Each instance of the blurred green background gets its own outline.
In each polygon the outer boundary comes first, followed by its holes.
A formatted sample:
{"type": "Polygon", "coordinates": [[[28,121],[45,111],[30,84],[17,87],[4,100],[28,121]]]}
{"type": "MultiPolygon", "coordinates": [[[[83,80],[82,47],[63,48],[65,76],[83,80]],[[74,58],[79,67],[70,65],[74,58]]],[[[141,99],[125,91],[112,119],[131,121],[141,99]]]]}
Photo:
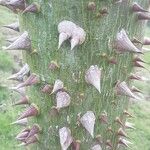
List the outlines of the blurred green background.
{"type": "MultiPolygon", "coordinates": [[[[21,62],[21,59],[19,59],[21,54],[19,52],[15,51],[11,52],[2,50],[2,47],[7,45],[8,44],[5,39],[16,36],[17,33],[14,32],[10,30],[7,30],[1,26],[3,25],[10,24],[16,21],[18,17],[7,9],[2,7],[0,7],[0,42],[0,150],[19,150],[24,149],[16,146],[19,144],[15,139],[15,137],[19,132],[22,128],[18,126],[13,126],[9,124],[14,121],[15,121],[22,108],[18,107],[12,107],[11,104],[16,100],[19,98],[19,94],[13,92],[8,89],[10,87],[14,84],[14,82],[8,81],[7,78],[10,74],[12,74],[14,70],[16,70],[21,62]]],[[[138,81],[134,83],[134,84],[143,91],[146,96],[146,99],[142,101],[131,104],[130,111],[133,114],[134,118],[127,120],[130,122],[134,123],[135,125],[136,130],[128,130],[128,135],[129,133],[130,138],[129,140],[134,144],[130,145],[132,150],[150,150],[150,85],[150,81],[146,81],[145,83],[138,81]]],[[[143,58],[147,63],[145,66],[148,70],[150,70],[150,52],[144,55],[143,58]]],[[[150,79],[150,71],[142,69],[140,72],[141,75],[145,75],[146,77],[150,79]]],[[[150,24],[146,29],[145,35],[150,37],[150,24]]]]}

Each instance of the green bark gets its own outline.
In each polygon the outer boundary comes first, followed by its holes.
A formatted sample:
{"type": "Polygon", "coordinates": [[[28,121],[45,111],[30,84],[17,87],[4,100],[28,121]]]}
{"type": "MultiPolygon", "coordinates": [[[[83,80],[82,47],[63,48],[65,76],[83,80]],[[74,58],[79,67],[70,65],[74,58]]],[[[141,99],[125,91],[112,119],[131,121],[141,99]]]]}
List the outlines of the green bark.
{"type": "MultiPolygon", "coordinates": [[[[56,105],[55,100],[55,94],[49,95],[43,94],[40,90],[44,82],[34,86],[27,88],[28,93],[31,102],[35,103],[40,109],[40,115],[31,120],[30,124],[37,123],[42,127],[42,132],[39,136],[39,143],[31,146],[31,149],[42,150],[61,150],[59,139],[58,129],[59,129],[65,126],[70,128],[73,137],[77,140],[81,140],[81,150],[87,150],[96,142],[82,126],[77,126],[77,115],[81,112],[81,116],[88,111],[94,111],[96,118],[96,122],[94,132],[95,138],[98,134],[102,136],[104,143],[101,145],[104,150],[106,149],[106,142],[109,138],[113,145],[113,150],[117,150],[117,143],[118,137],[116,133],[120,126],[114,121],[117,116],[125,121],[125,116],[123,115],[123,111],[128,108],[129,102],[128,98],[124,96],[117,96],[114,91],[114,86],[117,80],[128,82],[128,76],[133,69],[132,60],[133,54],[129,53],[117,54],[113,48],[112,45],[117,33],[123,28],[128,32],[130,38],[136,37],[136,38],[141,39],[143,35],[143,30],[145,22],[137,20],[137,16],[131,11],[132,1],[128,2],[124,2],[120,4],[116,4],[113,0],[93,0],[96,4],[96,11],[89,11],[87,7],[89,0],[42,0],[44,1],[36,0],[36,1],[41,7],[41,11],[36,14],[27,13],[20,16],[21,31],[28,31],[32,44],[32,51],[36,50],[38,53],[24,52],[24,59],[30,66],[31,72],[35,73],[48,83],[53,84],[57,78],[58,79],[62,80],[71,98],[71,103],[69,107],[61,109],[58,115],[52,117],[49,113],[52,106],[56,105]],[[77,24],[85,30],[87,34],[85,42],[71,51],[69,42],[65,42],[58,51],[58,34],[57,25],[63,20],[68,20],[77,24]],[[84,79],[85,71],[92,65],[96,65],[102,68],[101,93],[100,93],[92,86],[87,84],[84,79]],[[105,125],[101,123],[98,118],[103,111],[107,111],[109,124],[105,125]],[[54,71],[48,69],[49,63],[56,60],[60,68],[54,71]],[[114,65],[108,62],[104,54],[109,58],[115,58],[118,63],[114,65]],[[108,9],[108,14],[99,16],[99,11],[105,7],[108,9]],[[108,127],[112,127],[113,133],[107,132],[108,127]],[[76,82],[73,78],[73,74],[77,80],[76,82]],[[69,116],[70,121],[66,120],[69,116]]],[[[143,7],[148,5],[148,0],[137,0],[137,2],[141,2],[143,7]]],[[[36,2],[33,0],[29,0],[28,3],[36,2]]]]}

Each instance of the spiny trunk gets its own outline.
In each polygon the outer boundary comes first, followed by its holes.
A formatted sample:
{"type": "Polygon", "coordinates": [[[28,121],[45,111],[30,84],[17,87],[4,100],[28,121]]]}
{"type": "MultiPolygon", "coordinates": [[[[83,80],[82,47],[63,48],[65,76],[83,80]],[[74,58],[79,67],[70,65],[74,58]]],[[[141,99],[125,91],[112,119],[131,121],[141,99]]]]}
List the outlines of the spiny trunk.
{"type": "MultiPolygon", "coordinates": [[[[128,77],[133,70],[133,53],[129,52],[120,53],[116,53],[116,47],[115,42],[117,34],[123,29],[126,31],[130,39],[136,38],[142,40],[145,21],[138,20],[137,13],[133,12],[132,7],[133,1],[116,2],[112,0],[96,0],[92,3],[89,3],[89,0],[50,0],[52,1],[45,0],[43,1],[37,0],[38,6],[40,6],[40,11],[37,13],[25,13],[19,15],[20,21],[21,31],[27,31],[31,40],[32,46],[32,50],[30,51],[23,52],[24,60],[29,64],[31,72],[40,77],[40,83],[27,88],[27,94],[31,102],[37,105],[40,111],[40,114],[30,120],[31,127],[35,122],[42,128],[42,132],[38,133],[39,137],[39,143],[32,145],[31,149],[43,150],[50,149],[57,150],[61,149],[59,129],[66,127],[70,129],[74,145],[76,145],[80,143],[80,150],[86,150],[99,143],[103,150],[109,147],[113,150],[120,149],[118,146],[118,142],[121,133],[117,130],[120,128],[125,129],[121,124],[124,124],[126,119],[124,111],[128,109],[129,102],[129,98],[126,96],[116,94],[115,87],[117,81],[131,82],[128,77]],[[86,39],[84,43],[75,47],[73,50],[70,50],[70,44],[69,40],[63,43],[59,50],[58,45],[59,35],[57,27],[59,23],[64,20],[68,20],[83,28],[86,33],[86,39]],[[71,98],[71,102],[68,107],[60,109],[59,112],[54,114],[56,103],[56,93],[48,94],[41,92],[41,88],[47,83],[53,86],[57,79],[60,79],[64,84],[65,90],[71,98]],[[101,70],[101,93],[96,88],[85,81],[85,77],[86,71],[93,65],[97,65],[101,70]],[[93,138],[81,124],[82,116],[88,111],[92,111],[96,118],[94,129],[94,136],[93,138]],[[52,61],[57,62],[58,67],[53,64],[55,69],[49,67],[52,61]],[[99,141],[100,135],[102,139],[99,141]],[[118,116],[118,122],[116,119],[118,116]],[[79,141],[76,144],[75,141],[79,141]],[[119,123],[119,118],[121,122],[119,123]]],[[[148,0],[137,0],[137,2],[145,8],[148,4],[148,0]]],[[[79,150],[74,148],[72,143],[68,149],[79,150]]],[[[31,4],[34,0],[31,0],[26,3],[31,4]]],[[[137,47],[141,48],[140,43],[137,47]]],[[[120,145],[125,145],[120,142],[120,145]]]]}

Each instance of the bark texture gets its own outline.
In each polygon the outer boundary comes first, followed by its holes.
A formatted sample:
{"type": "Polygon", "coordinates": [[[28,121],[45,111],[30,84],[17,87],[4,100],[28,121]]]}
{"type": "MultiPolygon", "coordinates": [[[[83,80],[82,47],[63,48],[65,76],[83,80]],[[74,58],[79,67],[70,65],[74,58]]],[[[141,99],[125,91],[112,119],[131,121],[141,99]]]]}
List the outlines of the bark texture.
{"type": "MultiPolygon", "coordinates": [[[[123,29],[128,33],[130,40],[134,37],[141,40],[143,36],[143,32],[145,21],[138,20],[136,13],[131,10],[133,0],[123,0],[123,2],[117,3],[112,0],[93,0],[97,7],[92,10],[87,9],[90,0],[35,0],[40,5],[40,12],[36,13],[25,13],[19,15],[21,31],[27,31],[32,43],[32,51],[23,52],[24,60],[29,64],[32,73],[34,73],[38,75],[42,81],[38,84],[27,88],[27,94],[29,97],[30,101],[38,106],[40,110],[40,115],[30,120],[30,125],[36,123],[42,128],[42,132],[39,135],[39,143],[29,146],[34,150],[60,150],[61,148],[59,137],[59,128],[67,127],[71,130],[71,134],[75,140],[81,140],[80,150],[87,150],[99,142],[96,138],[100,134],[102,138],[102,143],[99,143],[103,150],[105,150],[109,147],[108,140],[112,143],[112,150],[116,150],[118,146],[118,138],[117,132],[121,125],[114,121],[118,116],[124,124],[126,117],[123,112],[128,109],[129,101],[126,96],[117,96],[114,89],[115,84],[118,80],[130,83],[128,77],[133,69],[133,53],[128,53],[118,54],[113,47],[113,43],[116,38],[117,33],[123,29]],[[70,41],[64,42],[60,49],[58,49],[58,38],[59,36],[57,28],[58,24],[64,20],[68,20],[74,22],[86,31],[86,39],[84,43],[70,50],[70,41]],[[56,94],[45,94],[40,91],[46,82],[53,85],[56,79],[63,81],[66,90],[71,98],[71,104],[66,108],[62,108],[57,115],[52,115],[52,107],[56,105],[56,94]],[[89,69],[91,65],[96,65],[100,68],[102,68],[101,87],[101,94],[92,86],[86,83],[84,75],[87,69],[89,69]],[[79,113],[81,117],[88,111],[93,111],[96,117],[96,121],[94,129],[94,138],[80,125],[78,125],[79,113]],[[104,111],[108,114],[108,124],[105,124],[99,121],[99,117],[104,111]],[[51,61],[55,61],[60,66],[58,69],[54,70],[49,69],[49,65],[51,61]],[[118,62],[115,64],[109,62],[115,59],[118,62]],[[112,132],[108,131],[109,126],[112,128],[112,132]],[[103,13],[105,9],[107,13],[103,13]]],[[[145,8],[148,6],[148,0],[135,0],[145,8]]],[[[34,0],[28,0],[26,3],[31,4],[34,0]]],[[[75,150],[70,145],[69,149],[75,150]]]]}
{"type": "MultiPolygon", "coordinates": [[[[92,12],[87,9],[89,1],[87,0],[64,0],[60,1],[54,0],[46,0],[37,2],[41,5],[41,12],[37,14],[26,14],[21,16],[20,20],[22,27],[22,31],[26,30],[29,34],[32,42],[32,49],[38,52],[34,54],[28,53],[24,53],[24,58],[31,67],[31,71],[37,74],[47,82],[54,85],[55,80],[58,79],[62,80],[70,95],[71,99],[71,105],[67,108],[60,110],[59,114],[54,117],[49,114],[51,107],[55,105],[55,95],[47,95],[40,92],[40,86],[35,86],[28,89],[29,96],[32,102],[38,105],[40,109],[40,116],[31,121],[37,123],[44,129],[40,137],[40,143],[34,146],[33,149],[51,149],[56,150],[61,149],[59,140],[58,129],[65,126],[69,127],[74,138],[81,141],[81,150],[85,150],[89,149],[95,141],[91,137],[82,127],[77,126],[77,117],[79,113],[83,114],[90,110],[94,112],[96,117],[96,122],[94,134],[95,136],[100,134],[102,137],[104,142],[101,146],[106,150],[106,141],[111,140],[114,150],[116,149],[118,137],[116,133],[120,125],[114,122],[114,121],[117,116],[124,119],[123,115],[123,111],[128,108],[128,101],[126,97],[122,96],[117,96],[114,92],[114,85],[117,80],[123,81],[127,81],[127,78],[133,68],[132,63],[132,59],[133,55],[129,53],[120,54],[116,54],[111,44],[115,38],[117,33],[123,28],[128,32],[131,38],[135,37],[141,40],[143,32],[143,26],[145,22],[137,20],[137,16],[131,10],[132,2],[127,1],[117,4],[111,1],[95,0],[96,10],[92,12]],[[57,25],[63,20],[69,20],[79,25],[86,31],[87,35],[85,43],[71,51],[69,42],[67,42],[58,50],[58,34],[57,25]],[[101,94],[94,88],[86,83],[84,78],[85,72],[91,65],[98,65],[102,70],[101,94]],[[107,112],[109,120],[109,125],[105,125],[99,122],[98,118],[104,110],[107,112]],[[51,71],[48,67],[51,61],[56,61],[60,66],[59,70],[51,71]],[[118,63],[115,65],[108,63],[107,58],[105,57],[111,58],[112,57],[116,59],[118,63]],[[108,9],[108,14],[102,15],[99,14],[99,10],[104,8],[108,9]],[[113,134],[108,132],[106,128],[110,126],[113,130],[113,134]]],[[[142,5],[147,4],[147,0],[141,1],[142,5]]]]}

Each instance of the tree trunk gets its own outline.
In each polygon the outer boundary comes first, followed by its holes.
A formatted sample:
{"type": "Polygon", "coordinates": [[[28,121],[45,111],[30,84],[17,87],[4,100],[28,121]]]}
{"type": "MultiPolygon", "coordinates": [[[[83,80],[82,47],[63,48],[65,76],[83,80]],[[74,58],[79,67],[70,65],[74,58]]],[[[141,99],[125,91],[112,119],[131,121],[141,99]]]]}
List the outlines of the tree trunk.
{"type": "MultiPolygon", "coordinates": [[[[31,149],[42,150],[59,150],[61,149],[59,129],[66,127],[70,129],[73,138],[73,142],[68,149],[79,150],[74,146],[80,143],[80,150],[87,150],[97,144],[100,144],[103,150],[110,148],[113,150],[120,149],[124,144],[119,143],[118,141],[120,137],[118,129],[120,128],[125,129],[121,124],[125,124],[126,116],[124,111],[128,109],[129,101],[128,96],[120,95],[116,94],[116,83],[119,84],[118,79],[120,82],[125,81],[128,85],[132,81],[128,78],[133,69],[133,58],[134,54],[130,52],[117,53],[116,48],[116,44],[115,42],[117,34],[123,29],[125,30],[130,39],[136,38],[142,40],[145,21],[138,20],[137,14],[132,9],[133,0],[123,0],[123,2],[118,2],[111,0],[94,0],[94,3],[89,3],[89,0],[42,0],[44,1],[37,0],[38,5],[40,5],[40,12],[36,13],[25,13],[19,15],[20,24],[22,32],[27,31],[31,40],[33,50],[24,52],[23,53],[24,60],[29,64],[31,72],[40,77],[40,83],[33,86],[27,87],[27,94],[31,102],[37,105],[40,111],[40,114],[30,120],[31,127],[35,122],[42,128],[42,132],[38,134],[40,140],[36,144],[30,145],[31,149]],[[83,28],[86,33],[86,39],[83,44],[77,46],[71,51],[69,40],[65,41],[59,49],[58,48],[59,33],[57,28],[59,23],[64,20],[71,21],[82,28],[83,28]],[[56,106],[56,93],[48,94],[41,92],[41,88],[46,84],[53,85],[58,78],[64,83],[64,91],[71,97],[71,102],[68,107],[62,108],[58,111],[52,106],[56,106]],[[93,86],[85,81],[85,75],[87,71],[92,65],[97,65],[101,70],[101,93],[93,86]],[[94,136],[93,138],[82,123],[82,116],[88,111],[92,111],[96,117],[94,129],[94,136]],[[53,60],[58,65],[52,64],[53,60]],[[116,120],[117,116],[120,122],[116,120]],[[118,148],[118,144],[122,145],[118,148]],[[101,135],[101,140],[99,139],[101,135]]],[[[145,8],[148,4],[148,0],[137,0],[137,2],[145,8]]],[[[34,0],[29,0],[26,4],[31,4],[34,0]]],[[[141,48],[141,44],[137,44],[137,48],[141,48]]]]}

